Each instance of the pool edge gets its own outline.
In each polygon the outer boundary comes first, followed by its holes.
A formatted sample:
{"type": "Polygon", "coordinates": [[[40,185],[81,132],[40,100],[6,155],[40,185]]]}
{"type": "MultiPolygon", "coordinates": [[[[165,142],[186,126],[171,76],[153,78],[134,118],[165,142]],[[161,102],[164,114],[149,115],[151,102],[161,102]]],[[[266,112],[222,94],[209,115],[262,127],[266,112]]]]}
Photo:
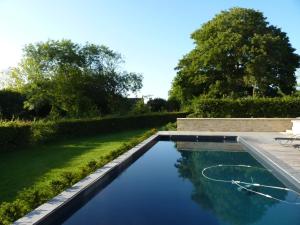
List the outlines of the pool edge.
{"type": "Polygon", "coordinates": [[[238,143],[245,147],[247,152],[251,154],[253,158],[254,158],[261,164],[268,169],[272,170],[272,174],[284,184],[287,186],[293,186],[291,187],[299,193],[300,193],[300,184],[299,180],[290,173],[290,172],[283,168],[283,166],[279,164],[281,163],[276,162],[265,154],[252,144],[246,141],[243,137],[239,136],[237,138],[238,143]]]}
{"type": "Polygon", "coordinates": [[[106,176],[108,176],[111,171],[118,168],[126,167],[126,165],[130,164],[134,157],[140,158],[134,155],[141,155],[144,153],[159,140],[163,137],[169,137],[176,136],[203,136],[218,137],[226,139],[226,137],[236,137],[237,142],[241,144],[257,161],[267,168],[272,169],[276,177],[285,184],[291,185],[298,191],[300,191],[300,185],[299,181],[283,168],[267,156],[265,155],[254,146],[248,142],[240,135],[229,135],[229,133],[225,135],[215,134],[204,135],[202,134],[195,134],[195,132],[188,132],[184,134],[180,132],[172,131],[174,132],[159,132],[153,135],[107,164],[97,170],[93,173],[79,181],[71,187],[67,189],[47,202],[38,207],[13,223],[14,225],[41,224],[45,224],[44,221],[48,219],[75,198],[84,192],[89,192],[89,189],[106,176]]]}
{"type": "Polygon", "coordinates": [[[49,222],[43,222],[46,220],[76,197],[84,192],[89,192],[88,188],[89,189],[93,186],[112,171],[120,167],[125,166],[138,154],[143,154],[143,151],[147,151],[150,147],[156,143],[159,138],[159,134],[156,133],[129,150],[124,153],[118,157],[97,170],[91,174],[82,179],[72,186],[51,199],[45,203],[36,208],[24,216],[15,221],[12,225],[18,225],[41,224],[49,224],[49,222]]]}

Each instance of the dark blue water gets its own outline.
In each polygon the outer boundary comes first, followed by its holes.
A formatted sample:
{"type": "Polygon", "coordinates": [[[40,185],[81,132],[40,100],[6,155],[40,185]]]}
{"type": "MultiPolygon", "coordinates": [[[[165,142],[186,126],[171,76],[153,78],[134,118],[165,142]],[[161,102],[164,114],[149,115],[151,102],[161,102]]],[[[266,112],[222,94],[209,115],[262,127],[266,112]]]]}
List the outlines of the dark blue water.
{"type": "MultiPolygon", "coordinates": [[[[300,206],[284,203],[239,190],[235,184],[209,181],[200,174],[205,167],[218,164],[245,164],[257,167],[252,169],[238,168],[219,168],[207,171],[208,175],[215,178],[236,179],[278,186],[284,186],[271,173],[266,170],[246,152],[210,151],[179,151],[174,142],[160,141],[155,145],[106,187],[66,220],[63,224],[68,225],[72,224],[105,225],[223,225],[300,225],[300,206]]],[[[262,192],[290,201],[295,197],[291,193],[284,191],[261,189],[262,192]]]]}

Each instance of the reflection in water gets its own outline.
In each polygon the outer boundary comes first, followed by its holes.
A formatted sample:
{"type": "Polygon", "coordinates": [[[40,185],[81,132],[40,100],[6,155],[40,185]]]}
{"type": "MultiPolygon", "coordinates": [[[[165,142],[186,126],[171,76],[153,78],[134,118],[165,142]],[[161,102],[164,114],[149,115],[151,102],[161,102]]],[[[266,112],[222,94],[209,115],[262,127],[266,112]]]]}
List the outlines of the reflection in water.
{"type": "MultiPolygon", "coordinates": [[[[246,191],[238,190],[237,186],[230,183],[214,182],[203,177],[201,172],[205,167],[218,164],[242,164],[255,166],[259,168],[216,168],[205,171],[208,176],[218,179],[232,179],[250,182],[255,182],[268,185],[279,186],[284,186],[266,170],[259,165],[251,156],[234,143],[224,145],[220,143],[182,143],[175,148],[174,142],[160,141],[147,152],[109,183],[105,188],[86,198],[80,199],[81,204],[75,206],[74,211],[52,224],[77,225],[87,224],[93,225],[185,225],[300,225],[300,206],[285,204],[253,194],[246,191]]],[[[294,197],[290,192],[259,189],[259,191],[283,199],[294,197]]]]}
{"type": "MultiPolygon", "coordinates": [[[[191,181],[194,186],[194,190],[192,194],[192,199],[202,207],[212,211],[218,217],[230,224],[241,225],[252,224],[261,219],[264,215],[267,209],[278,202],[255,194],[251,194],[247,191],[243,191],[233,184],[229,183],[215,182],[207,179],[202,176],[202,170],[206,167],[219,164],[244,164],[254,166],[250,168],[240,167],[218,167],[207,171],[206,174],[216,179],[231,180],[237,180],[251,183],[251,182],[284,187],[271,173],[263,168],[248,154],[244,152],[209,151],[180,151],[182,157],[175,164],[181,177],[185,178],[191,181]]],[[[264,188],[259,188],[261,192],[273,196],[280,199],[284,199],[287,195],[287,191],[264,188]]]]}

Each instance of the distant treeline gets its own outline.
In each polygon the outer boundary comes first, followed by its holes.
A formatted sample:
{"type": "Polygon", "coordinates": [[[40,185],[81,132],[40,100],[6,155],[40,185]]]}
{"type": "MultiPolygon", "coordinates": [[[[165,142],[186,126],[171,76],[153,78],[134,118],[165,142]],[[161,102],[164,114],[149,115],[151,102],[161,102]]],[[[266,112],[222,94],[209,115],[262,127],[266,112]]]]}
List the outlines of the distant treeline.
{"type": "MultiPolygon", "coordinates": [[[[41,107],[30,109],[24,107],[26,100],[26,95],[14,90],[0,90],[0,120],[14,120],[18,119],[25,120],[41,119],[49,117],[51,112],[51,104],[46,104],[41,107]]],[[[145,104],[143,98],[129,98],[125,97],[120,101],[118,103],[118,108],[115,108],[114,115],[132,115],[148,113],[155,112],[172,112],[180,110],[180,105],[178,101],[172,100],[165,100],[161,98],[157,98],[151,99],[145,104]]],[[[101,115],[93,115],[95,116],[99,116],[101,115]]],[[[104,116],[107,114],[105,114],[101,116],[104,116]]]]}
{"type": "Polygon", "coordinates": [[[10,69],[7,73],[8,78],[5,90],[0,90],[0,118],[5,119],[19,118],[24,119],[42,118],[46,117],[54,119],[63,118],[79,118],[96,117],[111,114],[146,113],[155,111],[171,111],[178,110],[178,105],[175,100],[168,102],[162,99],[156,99],[150,100],[148,105],[145,105],[144,99],[134,98],[128,98],[130,93],[137,93],[142,87],[142,82],[143,76],[140,74],[126,71],[122,69],[123,60],[120,54],[102,45],[98,45],[87,43],[84,45],[76,44],[69,40],[49,41],[26,45],[24,49],[24,54],[20,64],[16,67],[10,69]]]}

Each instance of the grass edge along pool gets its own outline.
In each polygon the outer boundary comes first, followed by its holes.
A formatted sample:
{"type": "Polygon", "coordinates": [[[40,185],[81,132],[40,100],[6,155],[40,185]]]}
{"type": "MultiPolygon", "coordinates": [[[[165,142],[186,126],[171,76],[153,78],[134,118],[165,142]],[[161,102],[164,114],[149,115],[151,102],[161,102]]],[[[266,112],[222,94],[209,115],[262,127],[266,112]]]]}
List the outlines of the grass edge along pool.
{"type": "Polygon", "coordinates": [[[129,166],[154,145],[157,141],[162,140],[190,141],[197,142],[237,142],[237,136],[224,136],[180,135],[162,135],[158,133],[158,134],[152,136],[135,147],[99,169],[94,173],[85,178],[48,202],[42,205],[28,214],[24,217],[16,221],[15,224],[52,224],[66,214],[70,214],[78,209],[78,205],[83,205],[83,196],[87,202],[87,196],[92,197],[94,193],[99,191],[104,188],[125,169],[129,166]]]}

